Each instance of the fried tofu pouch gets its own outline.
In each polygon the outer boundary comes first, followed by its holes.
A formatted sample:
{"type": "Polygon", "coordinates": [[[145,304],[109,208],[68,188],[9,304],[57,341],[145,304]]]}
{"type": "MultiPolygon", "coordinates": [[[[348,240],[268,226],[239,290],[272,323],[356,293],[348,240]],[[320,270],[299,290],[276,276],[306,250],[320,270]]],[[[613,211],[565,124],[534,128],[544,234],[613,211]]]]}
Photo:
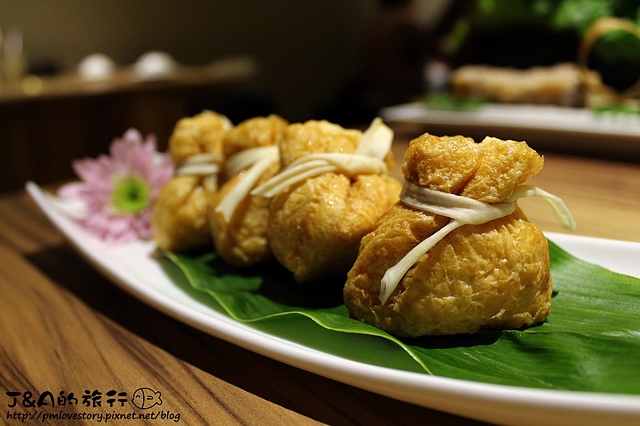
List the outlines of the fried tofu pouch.
{"type": "MultiPolygon", "coordinates": [[[[364,174],[351,178],[340,172],[328,172],[305,180],[276,195],[271,202],[267,235],[273,253],[277,260],[290,271],[297,282],[309,282],[337,276],[344,277],[356,258],[361,238],[373,229],[376,222],[385,211],[398,200],[401,184],[389,175],[364,174]]],[[[279,145],[281,168],[285,168],[296,160],[313,153],[354,153],[363,135],[359,130],[347,129],[327,121],[310,121],[289,125],[279,145]]],[[[392,155],[388,154],[384,161],[392,165],[392,155]]]]}
{"type": "MultiPolygon", "coordinates": [[[[541,322],[549,315],[552,291],[547,240],[540,230],[532,224],[518,207],[510,215],[479,225],[467,224],[450,232],[424,255],[407,272],[384,304],[380,300],[381,280],[388,268],[393,266],[414,247],[447,224],[449,218],[409,207],[400,200],[382,217],[375,230],[363,238],[357,260],[349,272],[344,291],[345,304],[352,316],[400,337],[415,337],[427,335],[448,335],[473,333],[483,329],[516,329],[541,322]]],[[[489,137],[479,144],[465,137],[438,137],[426,134],[410,142],[402,169],[406,181],[439,191],[460,195],[491,204],[499,203],[509,199],[517,186],[522,184],[543,168],[543,158],[523,142],[505,141],[489,137]]]]}
{"type": "MultiPolygon", "coordinates": [[[[269,199],[247,193],[237,205],[228,219],[217,207],[244,179],[250,178],[251,165],[232,175],[228,179],[212,197],[209,212],[209,221],[214,244],[219,255],[232,266],[246,267],[260,263],[273,257],[267,239],[267,227],[269,215],[269,199]]],[[[227,134],[224,141],[225,156],[231,164],[235,155],[255,148],[274,147],[277,154],[277,145],[288,124],[286,120],[276,115],[265,117],[257,117],[246,120],[231,129],[227,134]]],[[[276,153],[275,160],[262,172],[257,180],[247,189],[252,189],[275,175],[279,170],[279,161],[276,153]]]]}
{"type": "Polygon", "coordinates": [[[226,117],[212,111],[204,111],[194,116],[182,118],[176,124],[168,142],[169,153],[176,164],[176,174],[162,189],[155,202],[151,223],[156,243],[159,248],[177,252],[185,252],[198,249],[211,244],[211,237],[207,214],[210,195],[216,192],[218,187],[217,172],[223,160],[223,140],[231,125],[226,117]]]}

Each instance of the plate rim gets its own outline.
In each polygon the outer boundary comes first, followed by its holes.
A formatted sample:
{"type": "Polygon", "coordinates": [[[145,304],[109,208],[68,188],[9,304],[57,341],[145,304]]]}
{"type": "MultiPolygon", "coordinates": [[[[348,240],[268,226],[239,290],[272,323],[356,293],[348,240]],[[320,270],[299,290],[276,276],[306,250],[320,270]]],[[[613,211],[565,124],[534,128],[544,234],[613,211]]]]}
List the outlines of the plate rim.
{"type": "Polygon", "coordinates": [[[588,109],[556,106],[551,105],[487,103],[472,111],[457,111],[432,108],[420,101],[416,101],[381,108],[380,115],[387,122],[413,122],[427,124],[433,123],[476,127],[489,126],[497,126],[507,128],[518,128],[571,133],[581,133],[597,135],[615,135],[620,137],[631,138],[640,136],[640,118],[633,116],[629,117],[611,116],[603,115],[602,117],[594,116],[588,109]],[[508,120],[503,119],[506,113],[508,120]]]}

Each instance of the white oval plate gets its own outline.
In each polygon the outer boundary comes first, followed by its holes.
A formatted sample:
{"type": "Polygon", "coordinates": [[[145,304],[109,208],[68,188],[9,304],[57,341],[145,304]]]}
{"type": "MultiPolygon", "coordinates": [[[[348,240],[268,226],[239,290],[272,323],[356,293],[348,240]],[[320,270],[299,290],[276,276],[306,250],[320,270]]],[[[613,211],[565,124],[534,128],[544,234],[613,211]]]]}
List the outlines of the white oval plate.
{"type": "MultiPolygon", "coordinates": [[[[233,320],[191,297],[172,281],[152,255],[155,249],[153,242],[135,242],[122,246],[108,246],[85,232],[60,211],[55,198],[30,181],[26,186],[27,192],[54,225],[90,264],[129,293],[158,310],[195,328],[254,352],[331,379],[414,404],[482,421],[505,424],[590,425],[640,424],[640,396],[544,390],[497,385],[439,377],[370,365],[329,354],[265,333],[233,320]]],[[[549,233],[549,238],[575,256],[620,273],[640,277],[640,243],[627,242],[549,233]]]]}

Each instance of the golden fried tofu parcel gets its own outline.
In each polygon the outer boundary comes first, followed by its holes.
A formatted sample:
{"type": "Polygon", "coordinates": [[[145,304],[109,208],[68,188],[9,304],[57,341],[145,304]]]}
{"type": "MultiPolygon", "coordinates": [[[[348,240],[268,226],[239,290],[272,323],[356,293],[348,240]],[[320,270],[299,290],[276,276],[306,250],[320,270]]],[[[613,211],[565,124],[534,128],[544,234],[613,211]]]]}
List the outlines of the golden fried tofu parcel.
{"type": "Polygon", "coordinates": [[[394,132],[377,117],[366,130],[348,129],[324,120],[290,123],[278,116],[254,117],[233,127],[224,116],[209,111],[179,121],[170,140],[170,151],[200,146],[174,159],[181,174],[167,184],[156,203],[153,222],[157,247],[173,251],[187,251],[213,246],[223,260],[236,267],[248,267],[274,259],[288,271],[298,286],[345,279],[343,298],[351,316],[400,337],[473,333],[483,329],[516,329],[540,323],[550,314],[552,287],[546,238],[517,205],[518,198],[536,196],[547,200],[563,225],[574,228],[573,219],[561,199],[525,183],[543,168],[543,158],[523,142],[487,138],[478,144],[471,138],[425,135],[412,140],[402,162],[403,183],[388,175],[395,163],[391,151],[394,132]],[[219,141],[207,148],[201,141],[211,139],[219,141]]]}

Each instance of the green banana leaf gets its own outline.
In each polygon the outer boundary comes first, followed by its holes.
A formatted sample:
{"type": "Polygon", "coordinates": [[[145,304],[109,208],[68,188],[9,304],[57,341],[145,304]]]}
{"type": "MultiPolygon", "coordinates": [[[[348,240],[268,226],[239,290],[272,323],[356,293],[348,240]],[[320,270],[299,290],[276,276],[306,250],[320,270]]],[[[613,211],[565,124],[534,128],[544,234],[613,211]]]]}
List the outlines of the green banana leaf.
{"type": "Polygon", "coordinates": [[[554,291],[551,316],[542,324],[522,330],[484,331],[471,335],[423,338],[407,340],[398,339],[378,329],[351,318],[342,302],[342,283],[335,282],[323,283],[322,288],[302,288],[293,283],[288,273],[275,264],[248,271],[230,268],[213,252],[192,256],[165,252],[166,257],[184,274],[191,288],[186,290],[208,305],[240,322],[248,323],[259,330],[325,352],[361,362],[398,369],[480,382],[548,389],[631,394],[640,394],[640,280],[611,272],[601,267],[576,259],[549,240],[554,291]]]}

